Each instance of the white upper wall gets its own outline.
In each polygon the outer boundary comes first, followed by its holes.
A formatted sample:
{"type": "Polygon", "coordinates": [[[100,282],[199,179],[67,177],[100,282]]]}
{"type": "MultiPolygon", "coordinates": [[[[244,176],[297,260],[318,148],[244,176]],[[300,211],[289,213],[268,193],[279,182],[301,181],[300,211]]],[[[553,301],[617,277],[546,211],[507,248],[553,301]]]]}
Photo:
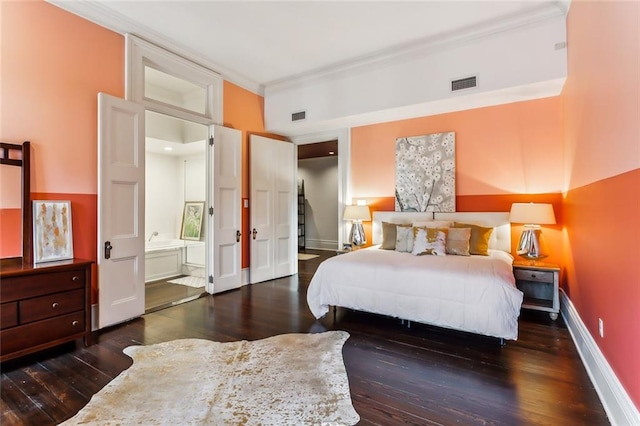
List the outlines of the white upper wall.
{"type": "Polygon", "coordinates": [[[566,48],[566,24],[564,15],[542,21],[487,35],[440,43],[364,65],[321,76],[309,77],[265,88],[265,123],[267,131],[288,136],[301,135],[331,129],[356,126],[538,98],[559,95],[567,73],[566,48]],[[478,77],[478,87],[451,93],[449,81],[474,75],[478,77]],[[291,113],[306,110],[306,120],[291,122],[291,113]]]}

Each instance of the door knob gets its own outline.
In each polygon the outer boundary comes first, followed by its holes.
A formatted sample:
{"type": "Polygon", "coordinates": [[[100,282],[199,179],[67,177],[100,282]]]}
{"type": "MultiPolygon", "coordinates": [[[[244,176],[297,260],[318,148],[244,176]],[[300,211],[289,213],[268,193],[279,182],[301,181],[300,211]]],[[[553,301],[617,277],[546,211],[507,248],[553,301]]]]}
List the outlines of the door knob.
{"type": "Polygon", "coordinates": [[[113,248],[110,242],[111,241],[106,241],[104,245],[104,253],[105,259],[110,259],[110,256],[112,248],[113,248]]]}
{"type": "Polygon", "coordinates": [[[253,240],[255,240],[258,232],[256,229],[257,228],[253,228],[252,232],[253,240]]]}
{"type": "Polygon", "coordinates": [[[236,242],[240,242],[240,238],[242,234],[241,233],[238,229],[236,232],[236,242]]]}

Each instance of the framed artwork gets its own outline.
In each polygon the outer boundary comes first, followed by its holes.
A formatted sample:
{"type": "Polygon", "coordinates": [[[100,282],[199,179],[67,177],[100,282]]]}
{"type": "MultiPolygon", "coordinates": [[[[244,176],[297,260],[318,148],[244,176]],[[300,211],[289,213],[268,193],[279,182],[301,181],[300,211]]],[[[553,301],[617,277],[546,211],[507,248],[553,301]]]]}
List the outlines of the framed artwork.
{"type": "Polygon", "coordinates": [[[71,211],[71,201],[33,200],[34,263],[48,262],[61,260],[72,259],[73,255],[72,220],[71,211]]]}
{"type": "Polygon", "coordinates": [[[194,240],[199,241],[201,238],[205,201],[199,201],[197,202],[185,202],[183,214],[180,238],[184,240],[194,240]]]}
{"type": "Polygon", "coordinates": [[[455,132],[445,132],[412,137],[396,138],[396,144],[395,211],[423,212],[455,212],[455,132]]]}

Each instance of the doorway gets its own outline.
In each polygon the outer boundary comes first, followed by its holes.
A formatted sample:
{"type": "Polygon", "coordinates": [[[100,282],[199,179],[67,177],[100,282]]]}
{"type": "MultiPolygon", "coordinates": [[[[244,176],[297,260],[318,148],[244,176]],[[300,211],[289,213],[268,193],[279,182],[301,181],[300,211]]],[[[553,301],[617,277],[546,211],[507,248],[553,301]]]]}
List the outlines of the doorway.
{"type": "Polygon", "coordinates": [[[339,246],[339,237],[340,221],[337,213],[339,209],[338,173],[338,140],[331,140],[322,142],[311,143],[298,146],[298,162],[297,167],[299,200],[298,209],[298,247],[300,253],[308,250],[337,250],[339,246]]]}
{"type": "Polygon", "coordinates": [[[209,128],[205,125],[147,110],[145,115],[146,129],[145,160],[146,164],[145,175],[146,184],[145,199],[145,312],[150,312],[197,298],[205,293],[206,272],[205,238],[207,234],[206,205],[207,158],[206,153],[209,128]]]}

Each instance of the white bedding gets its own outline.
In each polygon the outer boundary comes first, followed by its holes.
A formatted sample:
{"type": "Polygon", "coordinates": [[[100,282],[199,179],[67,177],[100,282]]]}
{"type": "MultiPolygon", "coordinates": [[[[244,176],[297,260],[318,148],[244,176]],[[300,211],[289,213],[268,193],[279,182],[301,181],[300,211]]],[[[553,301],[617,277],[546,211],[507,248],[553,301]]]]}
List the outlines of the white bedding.
{"type": "Polygon", "coordinates": [[[321,263],[313,277],[307,292],[308,304],[314,316],[319,319],[328,312],[330,305],[344,307],[449,328],[512,340],[517,340],[518,320],[523,294],[516,288],[512,268],[512,258],[508,253],[497,250],[490,250],[490,256],[420,256],[375,248],[368,248],[333,257],[321,263]]]}

